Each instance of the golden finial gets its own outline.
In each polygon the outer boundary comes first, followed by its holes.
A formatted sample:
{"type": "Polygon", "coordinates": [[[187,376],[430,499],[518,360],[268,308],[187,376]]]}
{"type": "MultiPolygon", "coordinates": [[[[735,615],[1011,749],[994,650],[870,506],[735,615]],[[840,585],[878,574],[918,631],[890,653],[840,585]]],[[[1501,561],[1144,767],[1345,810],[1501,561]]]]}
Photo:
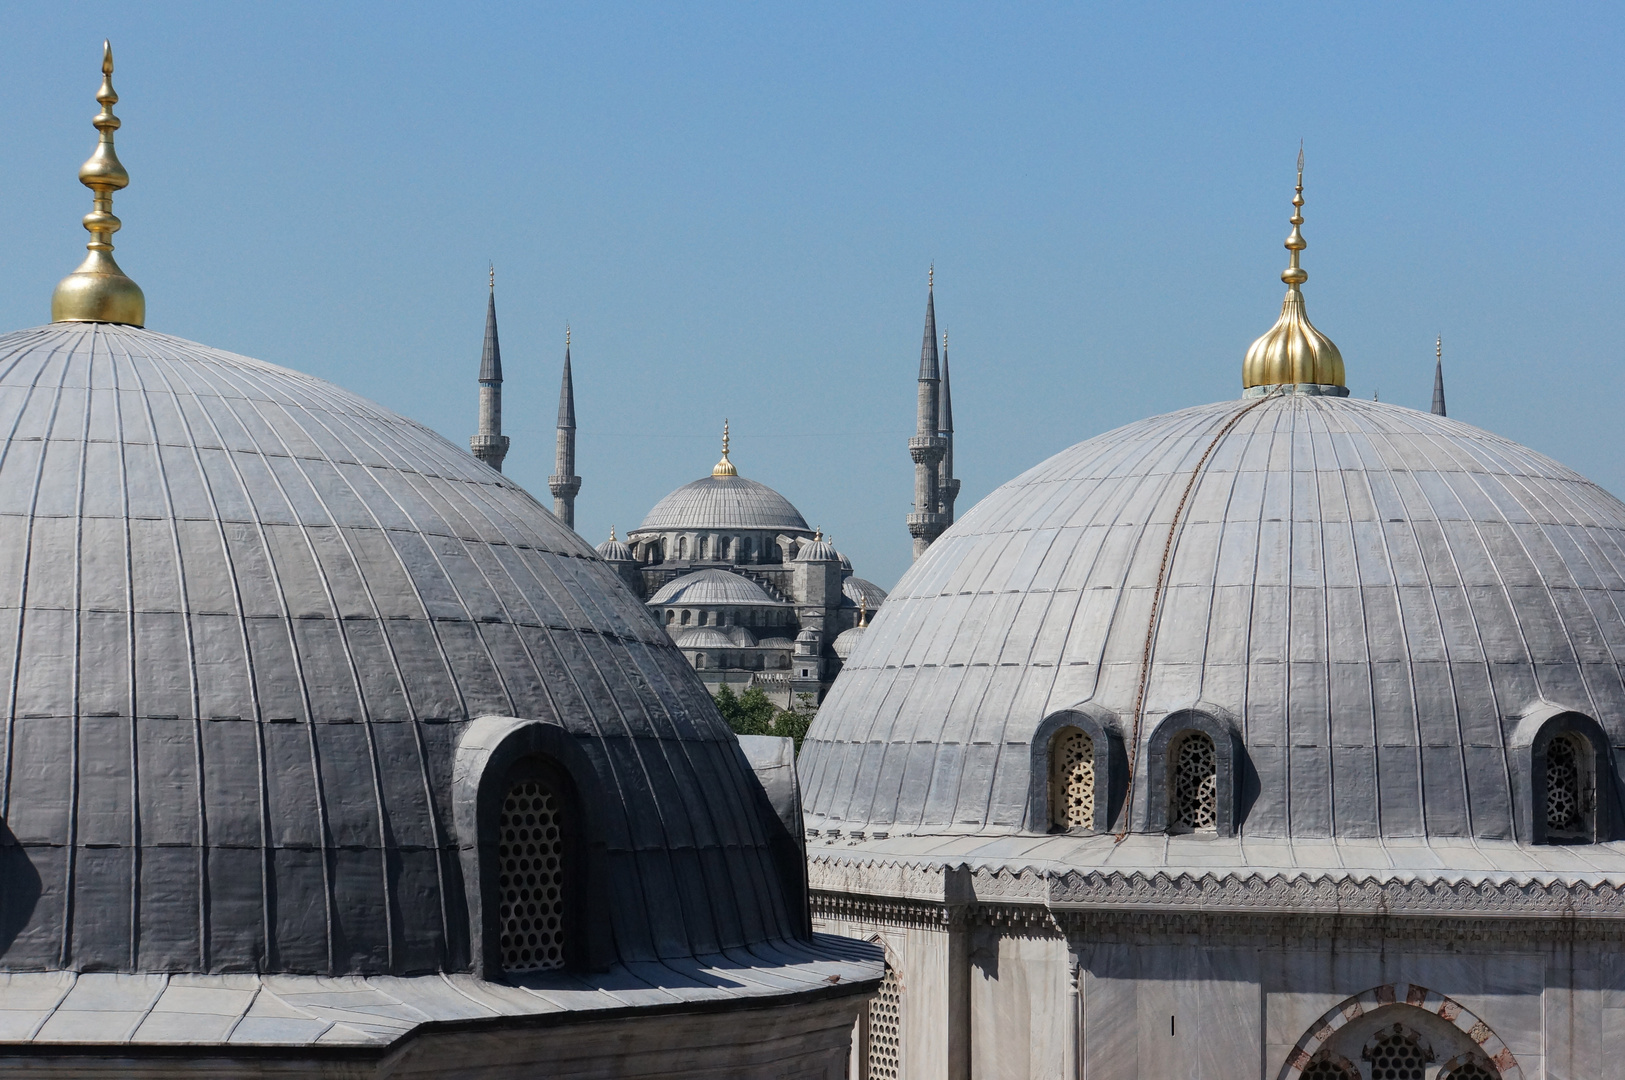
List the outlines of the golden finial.
{"type": "Polygon", "coordinates": [[[928,290],[934,289],[934,262],[928,266],[928,290]]]}
{"type": "Polygon", "coordinates": [[[569,323],[567,323],[566,330],[566,342],[567,350],[569,349],[571,342],[571,328],[569,323]]]}
{"type": "Polygon", "coordinates": [[[729,421],[725,418],[722,445],[722,458],[713,469],[712,475],[716,477],[727,476],[737,476],[737,469],[729,459],[730,445],[729,421]]]}
{"type": "Polygon", "coordinates": [[[114,146],[114,133],[121,125],[111,108],[119,99],[110,82],[114,66],[110,43],[104,40],[103,79],[96,97],[102,108],[92,121],[100,136],[95,152],[79,169],[79,181],[93,191],[93,211],[83,218],[83,225],[91,235],[87,257],[75,271],[57,284],[52,299],[52,321],[77,321],[103,322],[142,326],[145,318],[145,300],[141,288],[123,273],[112,256],[112,236],[122,225],[112,211],[112,195],[129,184],[129,176],[117,157],[114,146]]]}
{"type": "Polygon", "coordinates": [[[861,628],[866,628],[868,624],[868,612],[866,595],[860,593],[860,619],[858,625],[861,628]]]}
{"type": "Polygon", "coordinates": [[[1442,364],[1442,333],[1436,339],[1436,362],[1442,364]]]}
{"type": "Polygon", "coordinates": [[[609,535],[609,539],[612,543],[616,540],[615,531],[614,527],[611,526],[609,535]]]}
{"type": "Polygon", "coordinates": [[[489,285],[491,290],[494,291],[494,262],[489,264],[489,285]]]}
{"type": "Polygon", "coordinates": [[[1243,378],[1244,388],[1286,385],[1306,385],[1336,388],[1346,394],[1344,361],[1337,347],[1309,322],[1300,287],[1309,277],[1300,264],[1300,254],[1307,246],[1301,232],[1303,199],[1303,151],[1301,145],[1297,163],[1297,180],[1293,200],[1292,229],[1284,245],[1290,252],[1289,265],[1280,278],[1289,286],[1276,325],[1250,345],[1244,361],[1243,378]]]}

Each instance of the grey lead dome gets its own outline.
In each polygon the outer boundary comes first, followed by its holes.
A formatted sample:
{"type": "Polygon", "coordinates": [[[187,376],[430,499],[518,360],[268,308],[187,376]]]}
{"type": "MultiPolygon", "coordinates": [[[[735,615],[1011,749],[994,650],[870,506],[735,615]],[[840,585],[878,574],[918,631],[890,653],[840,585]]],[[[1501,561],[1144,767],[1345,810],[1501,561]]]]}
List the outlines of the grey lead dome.
{"type": "Polygon", "coordinates": [[[649,512],[636,531],[697,529],[782,530],[805,533],[810,531],[803,517],[790,502],[767,485],[735,475],[712,475],[683,485],[660,500],[649,512]]]}
{"type": "Polygon", "coordinates": [[[1086,703],[1105,711],[1130,741],[1155,586],[1166,550],[1170,560],[1151,650],[1135,777],[1134,828],[1146,827],[1146,741],[1157,718],[1196,705],[1235,717],[1254,776],[1244,776],[1240,832],[1265,837],[1473,837],[1514,839],[1518,789],[1511,745],[1519,718],[1546,704],[1594,716],[1617,748],[1625,709],[1625,504],[1569,469],[1518,444],[1450,419],[1374,402],[1290,394],[1265,400],[1223,429],[1248,403],[1222,401],[1135,423],[1071,447],[1001,487],[942,536],[902,579],[853,653],[809,732],[802,761],[810,825],[998,833],[1021,830],[1034,777],[1031,740],[1047,715],[1086,703]],[[1214,449],[1168,546],[1176,509],[1202,453],[1214,449]]]}
{"type": "Polygon", "coordinates": [[[586,755],[603,819],[585,839],[601,857],[614,955],[623,961],[701,954],[795,936],[795,924],[768,846],[759,792],[734,740],[681,655],[593,551],[521,489],[425,428],[319,379],[135,327],[70,322],[0,336],[0,675],[7,696],[0,794],[0,969],[422,973],[470,966],[469,922],[452,807],[454,748],[469,720],[489,713],[559,724],[586,755]]]}

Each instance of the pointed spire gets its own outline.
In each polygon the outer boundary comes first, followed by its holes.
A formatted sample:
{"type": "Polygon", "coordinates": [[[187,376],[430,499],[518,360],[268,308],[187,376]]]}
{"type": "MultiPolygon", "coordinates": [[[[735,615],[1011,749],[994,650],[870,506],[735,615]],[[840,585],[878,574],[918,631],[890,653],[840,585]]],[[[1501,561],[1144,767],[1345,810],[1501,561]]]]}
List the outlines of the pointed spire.
{"type": "Polygon", "coordinates": [[[499,384],[503,381],[497,320],[494,302],[494,263],[490,269],[490,281],[486,322],[479,377],[480,383],[490,383],[499,384]]]}
{"type": "Polygon", "coordinates": [[[145,297],[139,286],[122,272],[113,257],[112,235],[121,228],[121,222],[112,212],[113,193],[128,185],[129,178],[114,149],[114,132],[122,125],[111,109],[119,99],[110,82],[114,67],[110,43],[104,40],[104,53],[101,69],[104,77],[96,97],[102,109],[91,121],[100,134],[95,152],[79,169],[79,180],[93,192],[93,211],[82,219],[84,227],[91,235],[86,258],[76,270],[57,284],[52,299],[52,321],[106,322],[143,327],[145,318],[145,297]]]}
{"type": "Polygon", "coordinates": [[[738,475],[736,468],[730,459],[730,438],[729,421],[725,418],[722,440],[722,458],[714,467],[712,473],[713,477],[730,477],[738,475]]]}
{"type": "Polygon", "coordinates": [[[939,468],[938,496],[944,527],[952,524],[955,519],[955,505],[961,482],[954,476],[954,430],[951,397],[949,359],[948,352],[949,336],[946,328],[942,334],[941,367],[941,381],[939,389],[939,431],[944,443],[944,452],[939,468]]]}
{"type": "Polygon", "coordinates": [[[573,391],[573,382],[571,352],[571,330],[567,323],[566,332],[566,347],[561,384],[557,421],[557,428],[573,430],[577,427],[573,391]]]}
{"type": "Polygon", "coordinates": [[[1280,276],[1288,287],[1281,312],[1275,325],[1251,345],[1244,360],[1243,385],[1247,388],[1287,385],[1332,387],[1346,394],[1344,363],[1338,348],[1311,324],[1306,313],[1301,287],[1309,277],[1300,264],[1300,255],[1307,245],[1301,232],[1303,197],[1303,152],[1301,146],[1297,164],[1297,182],[1293,203],[1292,229],[1284,245],[1290,252],[1289,267],[1280,276]]]}
{"type": "Polygon", "coordinates": [[[1431,413],[1440,416],[1447,416],[1442,369],[1442,334],[1436,340],[1436,366],[1431,413]]]}
{"type": "Polygon", "coordinates": [[[928,299],[923,339],[919,380],[936,380],[940,378],[936,338],[936,327],[934,309],[934,263],[928,271],[928,299]]]}
{"type": "Polygon", "coordinates": [[[555,469],[548,479],[550,492],[554,495],[555,506],[554,513],[567,527],[574,528],[574,501],[583,481],[576,473],[576,422],[571,354],[571,329],[567,323],[556,432],[555,469]]]}

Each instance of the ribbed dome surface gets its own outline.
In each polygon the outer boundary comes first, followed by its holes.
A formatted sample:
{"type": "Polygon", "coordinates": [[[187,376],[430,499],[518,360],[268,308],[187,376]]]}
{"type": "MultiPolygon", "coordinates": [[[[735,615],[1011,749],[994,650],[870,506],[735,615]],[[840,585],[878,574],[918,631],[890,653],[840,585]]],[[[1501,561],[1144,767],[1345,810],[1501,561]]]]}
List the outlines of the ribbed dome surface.
{"type": "MultiPolygon", "coordinates": [[[[1041,719],[1087,701],[1111,713],[1131,740],[1155,588],[1165,551],[1172,552],[1152,643],[1136,776],[1143,781],[1146,741],[1157,718],[1206,701],[1238,717],[1255,786],[1240,831],[1264,837],[1457,836],[1513,838],[1514,767],[1507,747],[1518,716],[1543,700],[1595,716],[1617,746],[1624,738],[1625,505],[1576,473],[1527,448],[1453,420],[1375,402],[1288,394],[1252,402],[1224,401],[1138,422],[1067,449],[998,489],[945,533],[899,582],[849,660],[810,730],[800,762],[812,819],[1009,832],[1021,828],[1032,776],[1031,739],[1041,719]],[[1169,543],[1174,515],[1199,460],[1212,452],[1169,543]]],[[[1145,823],[1146,783],[1137,782],[1134,822],[1145,823]]]]}
{"type": "Polygon", "coordinates": [[[650,511],[637,531],[660,530],[778,530],[792,532],[810,532],[805,520],[788,500],[766,485],[738,476],[707,476],[677,489],[660,500],[650,511]]]}
{"type": "Polygon", "coordinates": [[[661,587],[647,602],[652,605],[695,605],[699,606],[762,605],[783,606],[756,583],[740,575],[718,569],[706,569],[681,576],[661,587]]]}
{"type": "Polygon", "coordinates": [[[680,653],[590,548],[521,489],[425,428],[318,379],[141,329],[93,324],[62,324],[0,336],[0,658],[6,695],[3,820],[15,842],[0,874],[0,968],[414,972],[467,967],[471,948],[458,851],[451,805],[454,749],[468,719],[487,714],[553,721],[576,738],[609,796],[591,843],[601,846],[614,948],[623,961],[710,952],[792,933],[738,746],[680,653]]]}

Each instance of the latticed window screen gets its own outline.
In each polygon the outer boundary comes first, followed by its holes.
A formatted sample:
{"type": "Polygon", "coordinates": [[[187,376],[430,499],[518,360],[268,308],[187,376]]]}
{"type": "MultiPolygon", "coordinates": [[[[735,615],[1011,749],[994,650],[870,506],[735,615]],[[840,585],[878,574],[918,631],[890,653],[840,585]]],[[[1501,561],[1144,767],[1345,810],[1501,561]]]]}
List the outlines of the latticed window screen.
{"type": "Polygon", "coordinates": [[[1093,741],[1088,734],[1073,728],[1068,728],[1059,733],[1052,744],[1051,760],[1052,824],[1060,828],[1093,827],[1095,812],[1095,774],[1093,741]]]}
{"type": "Polygon", "coordinates": [[[1564,733],[1551,739],[1546,751],[1546,807],[1547,829],[1552,832],[1569,833],[1580,831],[1584,825],[1583,776],[1580,751],[1575,739],[1564,733]]]}
{"type": "Polygon", "coordinates": [[[1363,1056],[1371,1065],[1371,1080],[1426,1080],[1426,1067],[1431,1057],[1420,1044],[1417,1035],[1396,1024],[1389,1028],[1379,1030],[1364,1050],[1363,1056]]]}
{"type": "Polygon", "coordinates": [[[1217,827],[1217,757],[1213,741],[1207,734],[1198,731],[1185,734],[1178,742],[1172,755],[1173,796],[1172,800],[1173,822],[1176,826],[1195,831],[1215,831],[1217,827]]]}
{"type": "Polygon", "coordinates": [[[1361,1080],[1360,1075],[1353,1065],[1342,1058],[1327,1051],[1322,1051],[1300,1074],[1300,1080],[1361,1080]]]}
{"type": "Polygon", "coordinates": [[[875,997],[869,1002],[868,1076],[873,1080],[897,1080],[901,1075],[902,986],[894,968],[888,967],[875,997]]]}
{"type": "Polygon", "coordinates": [[[500,942],[504,970],[517,973],[564,967],[563,909],[563,843],[559,803],[551,790],[535,779],[515,783],[507,793],[502,806],[499,847],[500,879],[500,942]]]}
{"type": "Polygon", "coordinates": [[[1488,1066],[1478,1061],[1467,1061],[1451,1069],[1443,1075],[1442,1080],[1501,1080],[1501,1075],[1499,1071],[1493,1070],[1488,1066]]]}

